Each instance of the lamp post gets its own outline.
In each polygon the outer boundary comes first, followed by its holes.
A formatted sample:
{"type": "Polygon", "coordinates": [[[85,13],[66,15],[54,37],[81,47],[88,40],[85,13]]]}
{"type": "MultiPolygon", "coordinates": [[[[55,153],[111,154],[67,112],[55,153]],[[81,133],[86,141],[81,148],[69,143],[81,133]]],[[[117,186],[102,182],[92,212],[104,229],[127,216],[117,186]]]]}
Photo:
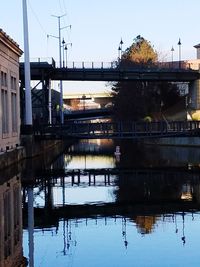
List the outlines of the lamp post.
{"type": "Polygon", "coordinates": [[[123,42],[121,37],[121,40],[119,44],[119,48],[120,56],[120,61],[122,57],[122,48],[123,42]]]}
{"type": "Polygon", "coordinates": [[[121,47],[119,45],[118,50],[118,60],[120,63],[121,57],[121,47]]]}
{"type": "Polygon", "coordinates": [[[85,105],[86,95],[83,95],[82,97],[83,103],[83,107],[85,112],[85,105]]]}
{"type": "Polygon", "coordinates": [[[180,37],[178,42],[179,50],[179,70],[181,67],[181,42],[180,37]]]}
{"type": "Polygon", "coordinates": [[[68,49],[68,45],[71,45],[72,47],[72,43],[66,43],[65,46],[65,48],[64,48],[66,52],[66,69],[67,67],[68,55],[67,56],[68,49]]]}
{"type": "Polygon", "coordinates": [[[65,46],[65,41],[63,37],[62,43],[63,57],[63,65],[62,63],[63,67],[62,65],[63,69],[65,66],[64,54],[65,46]]]}
{"type": "Polygon", "coordinates": [[[171,55],[172,65],[172,69],[173,67],[173,57],[174,49],[172,45],[171,51],[171,55]]]}

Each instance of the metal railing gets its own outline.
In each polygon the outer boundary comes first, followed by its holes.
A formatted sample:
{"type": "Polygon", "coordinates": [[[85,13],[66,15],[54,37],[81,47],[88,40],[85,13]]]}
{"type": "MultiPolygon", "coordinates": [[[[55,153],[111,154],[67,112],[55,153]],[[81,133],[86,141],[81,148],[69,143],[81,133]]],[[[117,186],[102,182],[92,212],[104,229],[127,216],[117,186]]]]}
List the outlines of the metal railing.
{"type": "MultiPolygon", "coordinates": [[[[196,62],[196,64],[185,61],[181,61],[181,64],[179,64],[179,61],[169,62],[157,62],[153,64],[135,64],[132,62],[128,62],[116,60],[115,60],[111,62],[107,62],[99,61],[101,62],[90,61],[92,62],[86,61],[77,62],[75,61],[70,61],[64,64],[63,68],[76,69],[124,69],[151,70],[166,70],[170,71],[179,70],[199,70],[200,68],[200,64],[196,62]]],[[[53,66],[53,67],[60,68],[60,62],[56,62],[53,58],[49,57],[39,58],[31,58],[30,60],[31,64],[37,63],[41,63],[42,64],[46,63],[53,66]]],[[[24,63],[24,58],[20,58],[20,63],[24,63]]]]}
{"type": "Polygon", "coordinates": [[[34,129],[34,135],[44,138],[61,138],[65,137],[84,138],[134,138],[155,137],[159,137],[190,136],[200,136],[200,121],[172,121],[167,123],[164,121],[157,122],[126,122],[96,123],[67,123],[63,125],[37,125],[34,129]]]}

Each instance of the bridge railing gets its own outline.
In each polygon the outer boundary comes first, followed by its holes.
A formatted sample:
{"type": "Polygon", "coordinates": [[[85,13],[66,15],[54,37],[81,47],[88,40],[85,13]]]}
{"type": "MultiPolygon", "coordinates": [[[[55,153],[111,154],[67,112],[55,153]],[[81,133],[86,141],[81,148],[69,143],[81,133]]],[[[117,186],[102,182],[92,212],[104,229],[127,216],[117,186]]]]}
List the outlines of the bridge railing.
{"type": "Polygon", "coordinates": [[[48,137],[49,135],[60,136],[58,137],[68,136],[82,138],[107,138],[125,138],[142,137],[155,136],[160,137],[164,136],[187,135],[187,136],[194,135],[199,135],[200,131],[200,121],[172,121],[167,123],[164,121],[157,122],[110,122],[106,123],[102,122],[96,123],[72,123],[70,122],[63,125],[46,125],[36,126],[34,129],[34,135],[44,136],[48,137]]]}
{"type": "MultiPolygon", "coordinates": [[[[72,61],[74,62],[67,62],[67,64],[64,64],[63,68],[76,69],[113,69],[117,68],[118,64],[118,62],[117,61],[109,62],[90,62],[84,61],[80,62],[76,62],[72,61]]],[[[59,68],[60,68],[60,65],[57,61],[56,63],[56,67],[59,68]]]]}
{"type": "MultiPolygon", "coordinates": [[[[171,70],[199,70],[200,68],[200,62],[192,61],[184,61],[178,62],[180,61],[166,62],[157,62],[152,65],[153,64],[139,64],[132,62],[128,62],[124,61],[114,60],[115,61],[107,62],[101,61],[97,62],[93,61],[86,61],[76,62],[74,61],[63,62],[62,65],[63,68],[76,69],[127,69],[131,68],[132,69],[136,69],[140,70],[149,69],[154,70],[161,69],[166,70],[164,69],[171,70]]],[[[31,58],[30,60],[31,64],[40,64],[42,65],[47,64],[54,67],[59,68],[60,68],[60,62],[56,62],[52,57],[39,57],[37,58],[31,58]]],[[[24,62],[24,57],[20,58],[20,63],[24,62]]]]}
{"type": "MultiPolygon", "coordinates": [[[[175,70],[191,70],[192,68],[190,64],[188,63],[182,62],[182,64],[179,64],[179,62],[158,62],[152,65],[153,64],[147,65],[149,64],[136,64],[129,62],[131,63],[120,63],[119,61],[105,62],[93,62],[83,61],[81,62],[68,62],[62,66],[63,68],[76,69],[130,69],[145,70],[143,69],[152,70],[156,70],[161,69],[165,70],[165,69],[174,71],[175,70]]],[[[56,62],[56,67],[60,69],[60,63],[56,62]]]]}

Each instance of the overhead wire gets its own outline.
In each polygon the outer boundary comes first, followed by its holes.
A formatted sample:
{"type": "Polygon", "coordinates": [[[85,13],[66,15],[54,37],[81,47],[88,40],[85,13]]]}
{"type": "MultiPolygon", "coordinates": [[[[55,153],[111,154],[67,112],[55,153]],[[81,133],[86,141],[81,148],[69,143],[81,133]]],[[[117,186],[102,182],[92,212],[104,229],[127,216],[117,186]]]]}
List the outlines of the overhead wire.
{"type": "Polygon", "coordinates": [[[41,23],[38,17],[31,4],[29,0],[28,0],[28,4],[30,8],[38,23],[40,27],[45,34],[46,36],[47,34],[47,32],[41,23]]]}
{"type": "MultiPolygon", "coordinates": [[[[47,32],[42,24],[39,19],[36,12],[35,11],[32,6],[29,0],[28,1],[28,5],[36,20],[42,31],[45,35],[46,38],[48,36],[47,32]]],[[[46,43],[47,47],[47,58],[48,56],[48,37],[47,40],[47,45],[46,43]]]]}

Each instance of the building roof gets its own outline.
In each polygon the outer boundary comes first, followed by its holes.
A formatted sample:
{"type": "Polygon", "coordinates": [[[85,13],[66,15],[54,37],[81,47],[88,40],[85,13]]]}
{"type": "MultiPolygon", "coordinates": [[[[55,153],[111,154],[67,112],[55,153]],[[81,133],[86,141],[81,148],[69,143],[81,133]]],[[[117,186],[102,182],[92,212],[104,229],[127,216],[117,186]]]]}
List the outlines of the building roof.
{"type": "Polygon", "coordinates": [[[8,35],[0,28],[0,42],[1,42],[10,49],[14,51],[14,52],[20,56],[23,54],[23,51],[20,49],[18,44],[8,35]]]}
{"type": "Polygon", "coordinates": [[[200,43],[196,45],[195,44],[194,48],[200,48],[200,43]]]}

